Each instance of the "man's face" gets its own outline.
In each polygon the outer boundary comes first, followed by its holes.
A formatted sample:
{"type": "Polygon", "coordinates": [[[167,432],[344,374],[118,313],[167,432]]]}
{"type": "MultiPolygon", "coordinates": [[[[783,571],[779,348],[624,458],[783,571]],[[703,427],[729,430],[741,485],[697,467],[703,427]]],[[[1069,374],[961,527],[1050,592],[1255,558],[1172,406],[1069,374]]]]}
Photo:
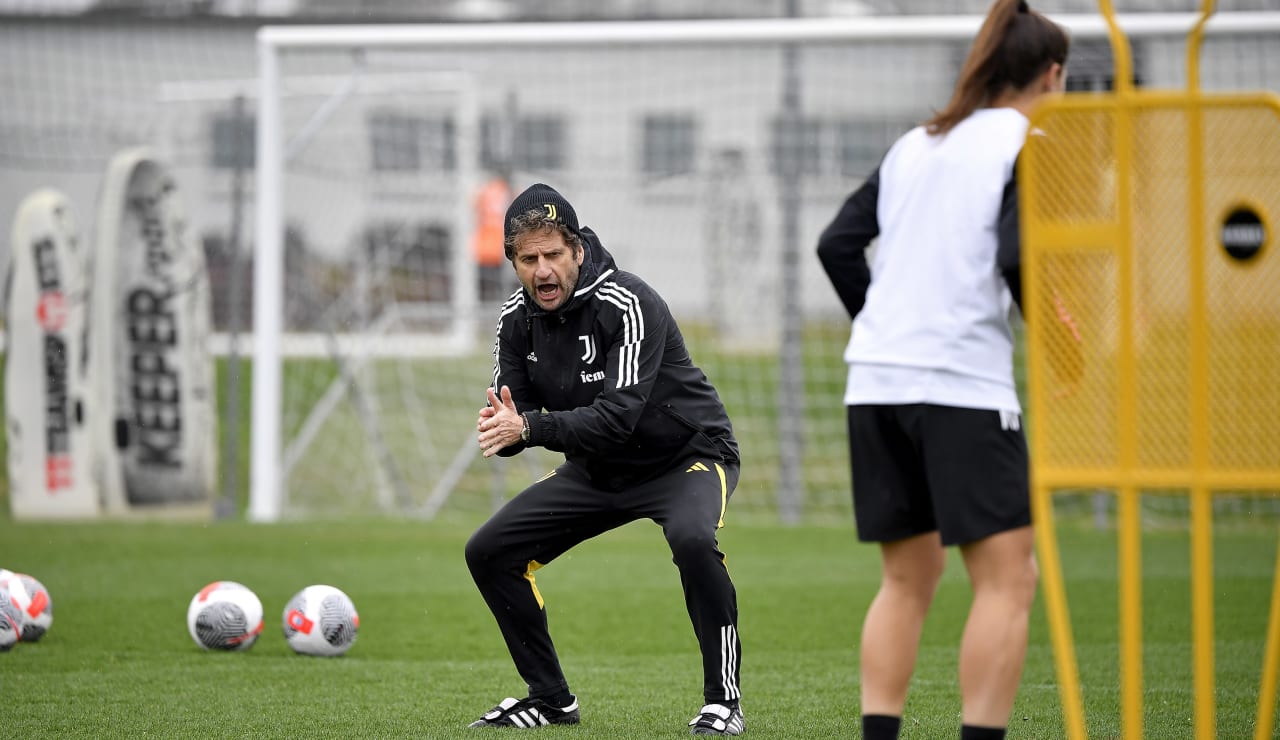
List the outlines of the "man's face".
{"type": "Polygon", "coordinates": [[[576,252],[566,243],[562,234],[556,229],[528,233],[518,238],[515,245],[514,266],[521,284],[543,310],[552,311],[566,303],[573,293],[585,251],[580,248],[576,252]]]}

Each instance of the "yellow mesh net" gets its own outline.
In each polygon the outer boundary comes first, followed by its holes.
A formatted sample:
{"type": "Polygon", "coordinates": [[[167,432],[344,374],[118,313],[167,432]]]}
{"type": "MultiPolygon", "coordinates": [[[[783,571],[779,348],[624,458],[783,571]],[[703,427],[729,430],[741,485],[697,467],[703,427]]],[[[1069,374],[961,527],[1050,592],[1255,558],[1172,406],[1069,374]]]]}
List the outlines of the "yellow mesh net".
{"type": "Polygon", "coordinates": [[[1041,465],[1051,485],[1120,485],[1127,481],[1156,486],[1185,484],[1194,475],[1231,487],[1280,486],[1280,261],[1273,219],[1280,216],[1280,111],[1270,98],[1207,99],[1150,95],[1131,100],[1129,115],[1120,116],[1116,97],[1078,96],[1043,111],[1026,145],[1021,185],[1028,306],[1028,356],[1033,374],[1028,403],[1041,465]],[[1235,258],[1226,248],[1259,237],[1266,242],[1248,259],[1235,258]],[[1191,151],[1192,127],[1200,128],[1201,155],[1191,151]],[[1229,223],[1234,213],[1246,223],[1229,223]]]}
{"type": "MultiPolygon", "coordinates": [[[[1129,88],[1116,94],[1066,96],[1043,107],[1033,117],[1020,171],[1033,501],[1046,598],[1068,737],[1083,738],[1085,726],[1060,560],[1052,527],[1051,489],[1105,487],[1119,496],[1121,685],[1124,737],[1143,736],[1140,492],[1157,489],[1188,493],[1191,502],[1193,654],[1196,738],[1215,737],[1213,627],[1212,496],[1242,490],[1280,492],[1280,255],[1275,226],[1280,214],[1280,99],[1268,94],[1206,97],[1197,93],[1136,93],[1129,88]]],[[[1280,662],[1280,587],[1273,591],[1255,737],[1270,735],[1280,662]]]]}

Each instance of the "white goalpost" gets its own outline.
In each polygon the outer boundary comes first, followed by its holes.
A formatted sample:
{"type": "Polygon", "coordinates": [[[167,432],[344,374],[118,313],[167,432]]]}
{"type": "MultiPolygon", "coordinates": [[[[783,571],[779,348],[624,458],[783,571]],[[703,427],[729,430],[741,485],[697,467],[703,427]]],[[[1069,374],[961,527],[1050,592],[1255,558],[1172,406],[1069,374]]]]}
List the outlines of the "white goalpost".
{"type": "MultiPolygon", "coordinates": [[[[482,462],[475,458],[473,425],[488,379],[492,330],[500,300],[481,295],[470,245],[473,196],[488,174],[507,172],[516,191],[539,180],[562,189],[620,263],[652,283],[673,307],[695,357],[725,398],[744,453],[743,478],[734,502],[795,522],[802,513],[845,516],[849,508],[844,420],[827,413],[841,396],[848,322],[811,253],[818,234],[896,136],[945,103],[980,16],[869,17],[774,20],[263,27],[257,35],[250,520],[268,523],[292,516],[384,512],[433,517],[463,491],[472,509],[487,509],[557,459],[539,454],[482,462]],[[294,243],[324,243],[338,259],[308,263],[294,243]]],[[[1220,12],[1208,22],[1203,83],[1207,89],[1275,87],[1280,79],[1280,12],[1220,12]]],[[[1198,18],[1189,12],[1121,15],[1146,87],[1180,87],[1184,36],[1198,18]]],[[[1104,20],[1092,15],[1053,15],[1073,36],[1071,72],[1084,88],[1105,85],[1111,70],[1104,20]]]]}
{"type": "MultiPolygon", "coordinates": [[[[352,400],[367,442],[373,447],[376,497],[380,509],[393,510],[406,497],[395,459],[386,448],[373,395],[366,392],[367,364],[384,357],[455,357],[474,350],[477,295],[474,263],[455,250],[448,269],[457,279],[446,302],[433,305],[394,301],[373,309],[365,299],[379,266],[357,259],[348,286],[357,317],[357,330],[284,331],[284,292],[279,289],[284,280],[283,240],[277,240],[274,252],[259,250],[254,287],[254,387],[279,388],[283,358],[318,358],[333,361],[338,370],[315,405],[309,408],[295,435],[286,442],[280,439],[280,414],[266,414],[256,401],[252,408],[256,460],[258,435],[276,437],[279,454],[273,462],[279,481],[305,459],[310,447],[343,400],[352,400]],[[443,324],[429,331],[414,328],[432,324],[443,324]]],[[[258,147],[264,156],[258,161],[276,165],[259,165],[256,213],[273,213],[281,236],[284,232],[282,185],[271,194],[272,168],[278,173],[307,149],[352,97],[394,94],[441,97],[457,117],[458,160],[474,163],[478,116],[474,82],[458,71],[421,73],[408,71],[366,73],[358,68],[345,75],[303,76],[290,79],[287,91],[263,73],[258,86],[258,147]],[[295,133],[285,136],[281,101],[288,97],[310,97],[318,100],[295,133]]],[[[467,195],[475,186],[474,170],[464,165],[451,179],[451,200],[442,210],[457,233],[467,233],[473,216],[467,195]]],[[[275,496],[269,500],[251,496],[250,517],[266,521],[280,518],[285,488],[277,483],[275,496]]],[[[259,234],[265,219],[258,218],[259,234]]]]}

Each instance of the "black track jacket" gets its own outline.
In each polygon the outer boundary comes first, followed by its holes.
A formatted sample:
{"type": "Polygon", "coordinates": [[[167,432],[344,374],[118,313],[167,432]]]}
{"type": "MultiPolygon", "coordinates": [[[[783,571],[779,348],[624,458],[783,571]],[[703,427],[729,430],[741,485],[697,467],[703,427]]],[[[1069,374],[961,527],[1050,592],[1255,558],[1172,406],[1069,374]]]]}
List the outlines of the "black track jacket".
{"type": "MultiPolygon", "coordinates": [[[[693,364],[680,331],[665,301],[637,275],[618,270],[613,258],[589,228],[580,229],[585,252],[574,294],[557,311],[545,312],[522,289],[505,301],[497,324],[493,387],[509,386],[515,404],[530,422],[530,445],[564,453],[567,460],[584,468],[595,485],[615,492],[665,473],[683,457],[699,454],[727,462],[738,463],[738,450],[729,419],[717,392],[701,369],[693,364]]],[[[515,455],[527,446],[519,443],[499,451],[500,456],[515,455]]]]}

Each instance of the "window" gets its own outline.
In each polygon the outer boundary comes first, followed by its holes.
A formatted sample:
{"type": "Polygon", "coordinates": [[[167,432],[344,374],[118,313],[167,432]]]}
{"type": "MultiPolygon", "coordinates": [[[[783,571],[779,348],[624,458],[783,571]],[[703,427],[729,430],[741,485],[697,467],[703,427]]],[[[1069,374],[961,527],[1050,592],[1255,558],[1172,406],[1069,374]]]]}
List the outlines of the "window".
{"type": "Polygon", "coordinates": [[[771,164],[773,173],[795,172],[802,175],[818,174],[822,170],[823,150],[822,134],[823,126],[821,121],[811,118],[788,116],[775,119],[771,126],[771,164]],[[797,169],[792,170],[787,166],[792,162],[797,169]]]}
{"type": "Polygon", "coordinates": [[[387,270],[387,282],[372,299],[376,304],[388,300],[398,302],[448,302],[452,278],[450,256],[451,239],[448,226],[440,223],[405,220],[385,221],[367,222],[362,236],[364,257],[368,263],[384,266],[387,270]]]}
{"type": "Polygon", "coordinates": [[[894,141],[917,123],[911,121],[882,119],[848,119],[837,122],[836,131],[837,160],[840,176],[861,179],[870,175],[894,141]]]}
{"type": "Polygon", "coordinates": [[[564,119],[557,116],[522,116],[516,120],[510,143],[511,153],[507,154],[506,130],[509,126],[505,117],[487,113],[480,122],[479,142],[480,166],[487,170],[494,171],[501,169],[542,170],[554,170],[563,169],[567,162],[566,126],[564,119]]]}
{"type": "Polygon", "coordinates": [[[531,116],[522,118],[517,122],[515,144],[515,160],[518,167],[525,170],[555,170],[564,168],[567,162],[565,124],[562,118],[551,116],[531,116]]]}
{"type": "Polygon", "coordinates": [[[507,127],[503,118],[490,114],[485,114],[480,121],[479,144],[480,167],[488,171],[493,172],[508,169],[508,163],[510,158],[509,147],[505,131],[507,127]]]}
{"type": "Polygon", "coordinates": [[[831,176],[855,179],[866,178],[878,164],[894,141],[916,123],[903,118],[883,117],[867,118],[849,117],[836,119],[801,118],[797,120],[778,119],[773,122],[772,139],[772,170],[775,175],[783,172],[784,157],[791,157],[798,167],[798,173],[803,176],[831,176]]]}
{"type": "MultiPolygon", "coordinates": [[[[1106,92],[1114,89],[1114,65],[1110,45],[1106,42],[1090,41],[1074,41],[1072,45],[1067,66],[1066,90],[1073,92],[1106,92]]],[[[1142,64],[1145,58],[1142,45],[1134,45],[1131,50],[1132,82],[1134,87],[1142,87],[1143,77],[1141,73],[1142,64]]]]}
{"type": "Polygon", "coordinates": [[[641,169],[646,175],[669,176],[692,173],[696,168],[697,126],[693,115],[649,115],[644,117],[641,146],[641,169]]]}
{"type": "Polygon", "coordinates": [[[237,168],[252,168],[255,164],[256,128],[254,119],[248,114],[238,116],[232,113],[214,115],[211,120],[211,165],[216,168],[228,169],[237,168]]]}
{"type": "Polygon", "coordinates": [[[456,147],[454,121],[446,116],[423,117],[392,111],[377,111],[370,115],[368,121],[372,170],[381,172],[452,171],[456,166],[456,147]]]}

